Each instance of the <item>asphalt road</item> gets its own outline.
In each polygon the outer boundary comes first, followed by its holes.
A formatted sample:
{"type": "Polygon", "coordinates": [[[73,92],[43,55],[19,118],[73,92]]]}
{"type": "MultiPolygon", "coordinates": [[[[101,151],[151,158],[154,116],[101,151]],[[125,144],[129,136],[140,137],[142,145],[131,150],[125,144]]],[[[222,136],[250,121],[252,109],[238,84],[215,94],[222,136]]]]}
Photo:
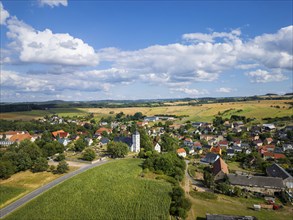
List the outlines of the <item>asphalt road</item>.
{"type": "Polygon", "coordinates": [[[108,162],[110,162],[106,160],[104,161],[98,162],[94,164],[91,164],[85,167],[83,167],[79,169],[65,175],[39,188],[28,194],[16,201],[5,207],[0,210],[0,218],[2,218],[7,215],[9,214],[21,206],[30,201],[44,192],[48,190],[62,182],[72,177],[81,173],[94,167],[96,167],[104,164],[108,162]]]}

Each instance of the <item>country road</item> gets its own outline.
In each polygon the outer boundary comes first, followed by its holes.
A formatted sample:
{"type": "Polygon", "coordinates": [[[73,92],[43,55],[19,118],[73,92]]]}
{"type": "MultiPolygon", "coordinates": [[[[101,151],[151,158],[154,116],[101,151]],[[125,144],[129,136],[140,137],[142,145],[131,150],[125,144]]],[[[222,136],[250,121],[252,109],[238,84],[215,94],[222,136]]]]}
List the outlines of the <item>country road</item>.
{"type": "Polygon", "coordinates": [[[39,188],[28,194],[16,201],[5,207],[0,210],[0,218],[2,218],[9,214],[18,208],[30,201],[44,192],[50,189],[68,179],[85,171],[90,169],[104,164],[110,161],[106,160],[104,161],[98,162],[81,168],[65,175],[39,188]]]}

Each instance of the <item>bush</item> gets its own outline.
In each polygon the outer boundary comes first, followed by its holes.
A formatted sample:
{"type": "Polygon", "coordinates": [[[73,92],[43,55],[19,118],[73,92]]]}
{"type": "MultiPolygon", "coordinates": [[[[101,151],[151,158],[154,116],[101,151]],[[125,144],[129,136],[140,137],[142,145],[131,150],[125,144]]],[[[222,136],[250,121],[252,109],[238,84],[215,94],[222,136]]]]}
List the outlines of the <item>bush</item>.
{"type": "Polygon", "coordinates": [[[49,166],[48,164],[48,160],[47,162],[46,158],[40,157],[38,158],[37,158],[33,165],[31,169],[33,173],[34,172],[42,172],[47,170],[49,166]]]}
{"type": "Polygon", "coordinates": [[[54,160],[58,162],[64,160],[65,160],[65,155],[62,153],[58,155],[57,156],[54,160]]]}
{"type": "Polygon", "coordinates": [[[16,167],[9,161],[0,161],[0,178],[2,179],[6,179],[8,178],[15,173],[16,169],[16,167]]]}
{"type": "Polygon", "coordinates": [[[96,155],[95,151],[93,150],[94,149],[89,148],[85,149],[85,150],[82,155],[82,159],[88,161],[93,161],[95,159],[96,155]]]}
{"type": "Polygon", "coordinates": [[[69,169],[68,164],[67,162],[63,160],[64,161],[60,161],[57,167],[57,168],[56,172],[60,174],[66,173],[69,169]]]}

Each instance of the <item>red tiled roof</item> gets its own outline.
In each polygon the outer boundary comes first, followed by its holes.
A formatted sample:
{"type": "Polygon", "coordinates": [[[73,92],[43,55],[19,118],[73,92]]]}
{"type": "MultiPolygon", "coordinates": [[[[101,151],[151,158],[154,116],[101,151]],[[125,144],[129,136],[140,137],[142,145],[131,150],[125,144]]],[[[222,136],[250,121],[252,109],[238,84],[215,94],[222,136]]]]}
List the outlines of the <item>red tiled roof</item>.
{"type": "Polygon", "coordinates": [[[177,153],[186,153],[185,149],[183,148],[179,148],[177,151],[177,153]]]}
{"type": "Polygon", "coordinates": [[[20,142],[26,139],[30,140],[32,137],[30,134],[26,133],[27,134],[16,134],[11,136],[9,140],[13,142],[20,142]]]}
{"type": "Polygon", "coordinates": [[[57,134],[64,133],[64,131],[62,130],[57,130],[59,131],[52,132],[52,134],[55,138],[59,135],[57,134]]]}
{"type": "Polygon", "coordinates": [[[112,129],[104,128],[106,127],[102,127],[100,128],[94,133],[98,134],[102,134],[103,131],[107,131],[105,132],[110,133],[112,132],[112,129]]]}
{"type": "Polygon", "coordinates": [[[225,161],[220,158],[214,162],[213,167],[213,174],[215,175],[219,173],[221,171],[222,171],[226,174],[228,174],[229,173],[227,163],[226,165],[225,161]]]}
{"type": "Polygon", "coordinates": [[[214,153],[219,154],[221,153],[221,149],[220,146],[216,146],[218,147],[211,147],[210,152],[214,153]]]}

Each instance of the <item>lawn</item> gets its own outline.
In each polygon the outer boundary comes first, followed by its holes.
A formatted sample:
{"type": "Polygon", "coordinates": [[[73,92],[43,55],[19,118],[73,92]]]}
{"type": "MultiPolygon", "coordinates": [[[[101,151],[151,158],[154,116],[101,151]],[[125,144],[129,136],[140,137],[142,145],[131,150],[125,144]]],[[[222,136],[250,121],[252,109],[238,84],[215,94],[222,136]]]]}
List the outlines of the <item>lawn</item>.
{"type": "Polygon", "coordinates": [[[223,195],[218,195],[218,198],[215,198],[209,194],[205,195],[204,196],[205,192],[194,192],[196,193],[191,193],[192,209],[187,219],[196,219],[198,220],[205,219],[206,213],[213,214],[239,215],[246,216],[254,216],[261,220],[288,220],[293,215],[293,211],[292,207],[286,207],[277,211],[271,210],[266,210],[262,209],[261,211],[254,211],[252,208],[253,204],[257,204],[264,203],[264,200],[256,199],[251,199],[239,198],[231,197],[223,195]]]}
{"type": "Polygon", "coordinates": [[[142,170],[140,166],[142,161],[139,159],[125,159],[121,160],[116,160],[100,167],[96,167],[70,179],[46,192],[5,218],[6,219],[108,219],[169,219],[169,208],[171,200],[168,194],[171,190],[171,185],[165,181],[148,179],[139,176],[142,170]]]}
{"type": "MultiPolygon", "coordinates": [[[[45,172],[33,173],[30,171],[23,171],[25,172],[20,172],[13,175],[8,179],[4,180],[0,180],[0,208],[2,208],[7,205],[13,202],[21,197],[38,188],[48,183],[61,176],[60,174],[53,174],[50,172],[45,172]]],[[[76,170],[78,168],[74,167],[70,167],[70,171],[76,170]]]]}

